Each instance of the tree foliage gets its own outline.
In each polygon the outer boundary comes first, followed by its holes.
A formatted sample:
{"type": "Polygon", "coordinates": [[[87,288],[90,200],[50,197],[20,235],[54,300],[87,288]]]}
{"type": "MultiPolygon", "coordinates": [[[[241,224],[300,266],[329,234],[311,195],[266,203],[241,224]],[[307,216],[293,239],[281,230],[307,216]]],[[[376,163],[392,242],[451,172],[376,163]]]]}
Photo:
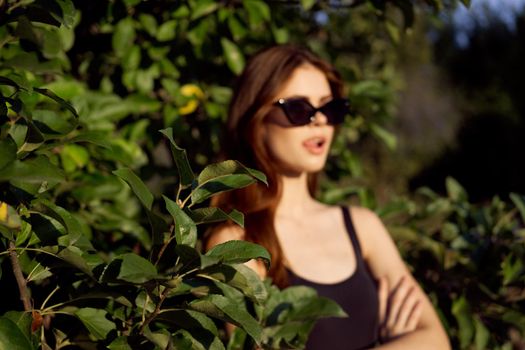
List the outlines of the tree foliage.
{"type": "MultiPolygon", "coordinates": [[[[395,57],[393,49],[418,10],[438,10],[449,3],[438,0],[425,1],[413,6],[412,1],[306,1],[290,2],[189,0],[180,2],[127,0],[86,2],[63,0],[7,1],[0,1],[0,229],[1,288],[8,301],[1,306],[0,345],[11,349],[56,348],[94,344],[112,349],[155,348],[235,349],[257,344],[265,348],[303,347],[308,333],[317,317],[345,316],[333,302],[317,297],[311,289],[297,287],[281,291],[262,281],[241,263],[256,257],[270,262],[265,249],[246,242],[229,242],[202,254],[199,239],[205,225],[226,219],[243,226],[242,212],[226,212],[205,206],[209,198],[219,191],[233,189],[266,179],[263,174],[233,161],[212,163],[220,148],[221,129],[235,76],[242,70],[247,56],[268,44],[290,42],[303,44],[335,63],[352,87],[347,93],[354,103],[354,115],[336,141],[322,198],[332,202],[357,191],[366,205],[371,197],[359,181],[363,176],[358,157],[348,146],[364,134],[371,134],[392,148],[396,141],[382,126],[392,115],[399,78],[394,69],[395,57]],[[227,321],[239,326],[227,345],[219,321],[227,321]]],[[[505,261],[504,283],[510,286],[524,279],[518,264],[520,250],[505,261]]],[[[450,336],[461,338],[461,346],[468,347],[474,338],[465,334],[462,311],[452,311],[460,326],[449,323],[450,336]]],[[[486,318],[470,318],[479,330],[486,318]]],[[[453,310],[462,310],[465,303],[458,299],[453,310]]]]}

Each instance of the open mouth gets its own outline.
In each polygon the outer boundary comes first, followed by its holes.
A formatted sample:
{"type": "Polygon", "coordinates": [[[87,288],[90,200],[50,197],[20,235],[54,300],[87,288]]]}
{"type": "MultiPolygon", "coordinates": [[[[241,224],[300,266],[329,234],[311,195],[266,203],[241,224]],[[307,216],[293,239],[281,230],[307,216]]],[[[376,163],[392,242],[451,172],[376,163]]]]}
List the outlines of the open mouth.
{"type": "Polygon", "coordinates": [[[315,137],[307,140],[303,142],[303,146],[311,153],[315,154],[319,154],[323,152],[326,144],[326,139],[323,137],[315,137]]]}

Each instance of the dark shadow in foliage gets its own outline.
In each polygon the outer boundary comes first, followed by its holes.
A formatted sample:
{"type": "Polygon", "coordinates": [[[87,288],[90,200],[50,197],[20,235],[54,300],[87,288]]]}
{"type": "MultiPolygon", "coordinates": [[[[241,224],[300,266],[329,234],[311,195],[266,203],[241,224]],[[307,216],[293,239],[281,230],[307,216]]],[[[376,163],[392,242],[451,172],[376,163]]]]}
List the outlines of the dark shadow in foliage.
{"type": "Polygon", "coordinates": [[[473,202],[488,200],[495,195],[505,196],[511,192],[525,193],[525,165],[520,156],[525,148],[525,129],[524,125],[511,120],[506,116],[494,114],[475,115],[465,123],[458,133],[458,147],[447,151],[431,165],[426,168],[416,177],[411,180],[411,188],[417,188],[424,185],[432,188],[441,193],[445,193],[444,180],[447,176],[451,176],[463,184],[473,202]]]}
{"type": "Polygon", "coordinates": [[[450,28],[442,34],[435,47],[436,63],[443,68],[453,86],[457,87],[457,96],[465,121],[457,136],[457,147],[450,149],[411,180],[410,187],[414,189],[424,184],[443,194],[446,175],[451,175],[463,184],[473,201],[489,200],[494,195],[505,195],[511,192],[525,193],[525,165],[521,158],[525,145],[525,98],[525,66],[524,62],[525,56],[525,14],[521,14],[516,20],[516,31],[510,31],[504,24],[493,21],[491,26],[487,28],[479,26],[472,32],[469,47],[461,49],[454,46],[454,32],[450,28]]]}

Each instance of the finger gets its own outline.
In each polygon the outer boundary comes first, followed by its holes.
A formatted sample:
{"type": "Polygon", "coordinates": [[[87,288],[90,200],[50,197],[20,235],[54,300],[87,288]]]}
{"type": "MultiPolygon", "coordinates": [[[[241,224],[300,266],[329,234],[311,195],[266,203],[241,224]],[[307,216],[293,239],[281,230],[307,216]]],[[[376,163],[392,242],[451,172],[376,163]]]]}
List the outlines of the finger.
{"type": "Polygon", "coordinates": [[[414,306],[409,318],[408,319],[406,325],[406,330],[409,332],[415,330],[419,322],[422,312],[422,305],[420,301],[417,301],[415,305],[414,306]]]}
{"type": "Polygon", "coordinates": [[[413,312],[414,307],[419,300],[417,297],[415,286],[411,286],[408,291],[404,299],[400,308],[396,322],[397,327],[404,331],[406,327],[408,321],[413,312]]]}
{"type": "Polygon", "coordinates": [[[386,319],[388,300],[388,279],[385,277],[381,277],[379,280],[378,292],[379,304],[379,319],[380,325],[384,323],[386,319]]]}
{"type": "Polygon", "coordinates": [[[409,290],[409,286],[407,282],[405,277],[403,276],[400,280],[395,288],[390,295],[389,302],[389,308],[388,312],[387,323],[389,327],[394,327],[396,324],[399,316],[399,312],[409,290]]]}

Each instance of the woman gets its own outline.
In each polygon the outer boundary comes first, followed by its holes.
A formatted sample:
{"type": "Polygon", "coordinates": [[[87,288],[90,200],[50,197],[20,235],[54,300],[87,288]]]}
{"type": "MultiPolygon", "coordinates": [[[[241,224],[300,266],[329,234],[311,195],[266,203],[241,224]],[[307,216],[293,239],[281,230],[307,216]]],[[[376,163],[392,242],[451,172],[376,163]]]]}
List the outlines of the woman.
{"type": "Polygon", "coordinates": [[[344,208],[322,204],[314,198],[317,175],[324,167],[336,126],[342,122],[347,111],[347,101],[343,99],[342,82],[334,68],[307,50],[286,45],[268,48],[252,57],[239,79],[231,104],[227,128],[227,157],[239,160],[246,165],[262,170],[268,176],[269,186],[256,184],[237,191],[227,192],[215,198],[215,205],[225,209],[237,209],[245,213],[245,229],[227,223],[215,229],[207,243],[208,248],[221,242],[237,239],[247,240],[263,245],[272,254],[272,267],[268,272],[260,262],[253,261],[248,264],[263,278],[269,276],[280,287],[301,284],[315,288],[319,294],[335,299],[349,315],[348,319],[323,319],[317,323],[308,340],[307,349],[358,349],[374,347],[385,349],[448,349],[449,345],[446,335],[428,299],[408,271],[384,226],[374,212],[358,207],[344,208]]]}

